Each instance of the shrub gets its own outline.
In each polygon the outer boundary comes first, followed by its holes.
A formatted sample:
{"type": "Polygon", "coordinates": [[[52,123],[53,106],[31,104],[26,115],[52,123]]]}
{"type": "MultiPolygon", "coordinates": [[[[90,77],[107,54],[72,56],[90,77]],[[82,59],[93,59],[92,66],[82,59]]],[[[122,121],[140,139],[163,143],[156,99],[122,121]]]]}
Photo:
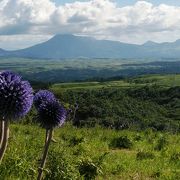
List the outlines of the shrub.
{"type": "Polygon", "coordinates": [[[84,144],[79,144],[75,147],[73,147],[73,155],[79,156],[80,155],[81,155],[86,152],[87,148],[86,150],[85,146],[82,145],[84,144]]]}
{"type": "Polygon", "coordinates": [[[161,136],[158,140],[156,145],[154,149],[158,151],[161,151],[162,150],[167,146],[168,142],[166,138],[167,137],[161,136]]]}
{"type": "Polygon", "coordinates": [[[104,153],[95,160],[94,161],[90,158],[86,158],[79,161],[79,163],[78,167],[80,175],[84,177],[85,180],[90,180],[95,179],[97,175],[102,174],[102,164],[104,160],[104,159],[108,153],[106,152],[104,153]]]}
{"type": "Polygon", "coordinates": [[[151,177],[156,179],[160,177],[162,173],[160,172],[162,171],[158,170],[154,172],[151,176],[151,177]]]}
{"type": "Polygon", "coordinates": [[[123,148],[128,149],[132,148],[133,144],[131,140],[126,136],[119,136],[121,137],[117,137],[112,140],[110,146],[114,148],[123,148]]]}
{"type": "Polygon", "coordinates": [[[48,179],[55,180],[69,180],[73,179],[74,180],[79,179],[79,174],[75,166],[72,161],[65,153],[61,152],[50,152],[47,164],[48,166],[47,165],[45,180],[50,180],[48,179]]]}
{"type": "Polygon", "coordinates": [[[138,152],[136,156],[137,160],[151,159],[155,158],[155,155],[151,152],[145,152],[141,151],[139,152],[138,152]]]}
{"type": "Polygon", "coordinates": [[[92,161],[93,160],[89,158],[87,159],[80,160],[78,167],[80,175],[84,177],[85,180],[88,180],[95,179],[96,176],[101,173],[101,167],[97,165],[97,164],[92,161]]]}
{"type": "Polygon", "coordinates": [[[173,152],[170,158],[170,161],[176,162],[180,162],[180,152],[173,152]]]}
{"type": "Polygon", "coordinates": [[[115,174],[119,174],[125,170],[125,167],[121,164],[117,164],[115,168],[112,170],[112,174],[117,175],[115,174]]]}
{"type": "Polygon", "coordinates": [[[85,138],[81,136],[73,136],[70,140],[70,146],[75,146],[85,141],[85,138]]]}
{"type": "Polygon", "coordinates": [[[142,140],[142,136],[140,134],[136,134],[134,138],[135,141],[139,141],[142,140]]]}
{"type": "Polygon", "coordinates": [[[153,130],[148,128],[148,130],[147,128],[144,132],[144,135],[148,143],[153,144],[156,137],[155,136],[155,132],[154,134],[153,130]]]}

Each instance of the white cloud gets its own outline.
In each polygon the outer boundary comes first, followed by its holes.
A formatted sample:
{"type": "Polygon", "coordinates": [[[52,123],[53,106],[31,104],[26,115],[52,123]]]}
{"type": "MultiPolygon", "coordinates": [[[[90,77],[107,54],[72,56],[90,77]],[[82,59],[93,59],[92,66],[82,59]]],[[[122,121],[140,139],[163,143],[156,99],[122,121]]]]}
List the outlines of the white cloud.
{"type": "Polygon", "coordinates": [[[44,42],[51,38],[53,36],[49,35],[28,35],[22,34],[24,35],[1,35],[0,38],[0,48],[5,48],[3,49],[11,50],[22,49],[27,47],[32,46],[35,44],[40,44],[38,43],[44,42]]]}
{"type": "Polygon", "coordinates": [[[171,41],[180,38],[180,7],[176,6],[170,6],[165,4],[161,4],[157,6],[145,1],[139,1],[135,4],[131,6],[119,7],[116,3],[109,0],[93,0],[86,2],[76,2],[67,4],[60,6],[56,6],[51,0],[0,0],[0,35],[14,35],[18,34],[35,35],[50,35],[60,33],[68,33],[93,36],[93,37],[117,40],[135,43],[141,43],[148,40],[163,41],[171,41]]]}

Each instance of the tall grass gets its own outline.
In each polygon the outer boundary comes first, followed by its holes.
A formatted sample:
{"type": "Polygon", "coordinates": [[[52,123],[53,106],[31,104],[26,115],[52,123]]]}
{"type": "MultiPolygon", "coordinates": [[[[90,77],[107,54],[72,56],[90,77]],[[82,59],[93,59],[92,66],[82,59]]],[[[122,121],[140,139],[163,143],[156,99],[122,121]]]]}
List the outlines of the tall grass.
{"type": "MultiPolygon", "coordinates": [[[[63,128],[55,130],[55,138],[58,142],[51,145],[49,152],[49,156],[47,160],[47,165],[44,171],[44,179],[71,180],[83,178],[86,179],[134,179],[178,179],[180,176],[179,166],[180,166],[178,159],[180,150],[180,137],[178,134],[174,135],[168,133],[164,133],[149,131],[140,132],[123,130],[125,131],[118,131],[107,129],[103,129],[99,127],[91,128],[82,128],[78,129],[68,124],[63,127],[63,128]],[[126,142],[131,142],[132,146],[129,148],[124,148],[116,146],[112,146],[112,141],[117,143],[117,139],[122,140],[118,137],[126,137],[126,142]],[[166,143],[162,145],[161,144],[162,139],[165,139],[166,143]],[[161,145],[163,148],[156,148],[161,145]]],[[[42,144],[44,141],[44,132],[36,126],[13,124],[11,128],[9,143],[5,158],[0,167],[0,179],[17,180],[36,179],[38,166],[38,161],[41,157],[39,155],[42,150],[42,144]]]]}

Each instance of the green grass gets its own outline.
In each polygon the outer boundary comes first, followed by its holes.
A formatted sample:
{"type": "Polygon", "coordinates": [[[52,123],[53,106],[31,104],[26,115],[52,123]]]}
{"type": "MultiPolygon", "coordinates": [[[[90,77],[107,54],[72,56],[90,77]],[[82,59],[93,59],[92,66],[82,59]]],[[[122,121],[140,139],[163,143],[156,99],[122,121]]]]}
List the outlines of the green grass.
{"type": "Polygon", "coordinates": [[[90,82],[74,83],[65,83],[53,84],[51,87],[51,88],[53,91],[66,90],[73,89],[71,90],[76,89],[89,89],[100,88],[104,88],[121,87],[126,87],[133,86],[133,85],[129,83],[122,80],[121,81],[117,81],[103,82],[90,82]]]}
{"type": "Polygon", "coordinates": [[[94,82],[70,83],[59,83],[53,84],[50,89],[56,92],[57,92],[61,90],[67,90],[72,89],[70,90],[77,89],[88,89],[107,88],[121,88],[126,87],[124,88],[131,87],[135,87],[147,85],[155,85],[155,84],[159,86],[169,87],[180,86],[180,74],[175,74],[177,75],[151,75],[141,76],[137,78],[128,79],[116,81],[99,82],[95,81],[94,82]]]}
{"type": "MultiPolygon", "coordinates": [[[[135,179],[159,179],[176,180],[180,175],[180,153],[180,136],[177,134],[154,132],[150,130],[147,130],[143,132],[129,131],[128,130],[118,131],[96,127],[91,129],[85,128],[78,129],[67,123],[63,128],[57,129],[56,128],[54,137],[59,142],[55,143],[51,143],[46,167],[44,173],[46,179],[73,179],[71,180],[83,178],[80,172],[89,173],[91,169],[94,174],[96,174],[96,179],[120,180],[135,179]],[[121,136],[126,136],[132,143],[132,147],[128,149],[121,149],[111,145],[113,139],[121,136]],[[161,145],[161,149],[157,150],[157,145],[161,145]],[[162,144],[161,139],[163,139],[167,143],[162,144]]],[[[44,141],[45,131],[34,125],[25,125],[15,124],[10,127],[11,132],[10,135],[8,148],[0,168],[1,175],[0,179],[13,180],[17,180],[36,179],[38,166],[38,160],[40,159],[44,141]]]]}
{"type": "Polygon", "coordinates": [[[134,82],[142,84],[143,83],[151,84],[155,84],[163,86],[173,87],[176,86],[180,86],[180,74],[173,74],[171,75],[151,75],[143,76],[138,78],[134,78],[134,82]]]}

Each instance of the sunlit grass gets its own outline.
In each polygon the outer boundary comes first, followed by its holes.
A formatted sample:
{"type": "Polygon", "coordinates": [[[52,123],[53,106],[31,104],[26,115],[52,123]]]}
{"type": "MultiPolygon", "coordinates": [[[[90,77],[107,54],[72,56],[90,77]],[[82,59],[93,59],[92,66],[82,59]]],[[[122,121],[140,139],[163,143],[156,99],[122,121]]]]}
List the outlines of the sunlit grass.
{"type": "MultiPolygon", "coordinates": [[[[101,171],[96,175],[97,179],[129,179],[133,178],[142,179],[178,179],[179,175],[179,161],[180,156],[178,153],[180,150],[180,136],[177,134],[154,132],[151,130],[147,130],[143,132],[131,131],[126,130],[118,131],[107,129],[103,129],[99,127],[91,128],[79,128],[72,127],[69,123],[62,128],[56,129],[54,137],[59,142],[51,144],[46,168],[45,170],[46,178],[65,179],[80,179],[79,167],[82,161],[89,162],[93,162],[101,171]],[[133,144],[132,148],[128,149],[114,148],[110,145],[113,139],[122,136],[127,136],[128,138],[133,144]],[[157,146],[158,140],[163,137],[166,139],[167,143],[161,150],[156,150],[155,147],[157,146]],[[149,152],[153,154],[153,158],[142,158],[141,160],[137,159],[137,153],[142,151],[145,155],[149,152]],[[98,165],[98,158],[103,156],[102,163],[98,165]]],[[[44,133],[42,129],[34,125],[23,125],[15,124],[11,126],[11,131],[8,149],[4,159],[0,166],[1,178],[10,180],[15,179],[35,179],[37,174],[38,162],[43,147],[44,137],[44,133]]]]}

